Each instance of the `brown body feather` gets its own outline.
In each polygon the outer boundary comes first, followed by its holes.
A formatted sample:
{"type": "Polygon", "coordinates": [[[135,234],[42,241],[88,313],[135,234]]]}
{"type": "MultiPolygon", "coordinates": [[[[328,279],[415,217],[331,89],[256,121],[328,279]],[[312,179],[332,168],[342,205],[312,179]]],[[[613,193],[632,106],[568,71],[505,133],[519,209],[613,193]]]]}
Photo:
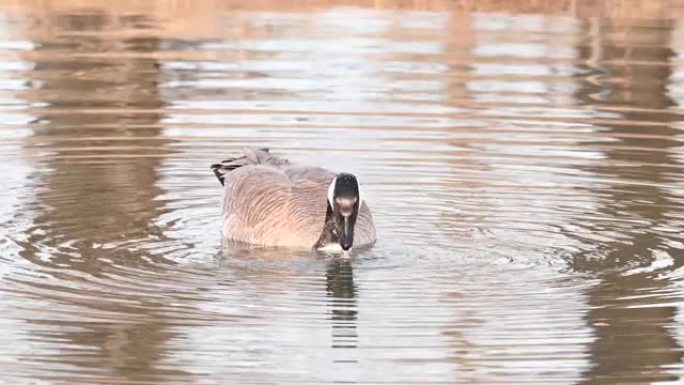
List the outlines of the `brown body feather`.
{"type": "MultiPolygon", "coordinates": [[[[265,149],[258,150],[246,149],[244,157],[230,159],[212,167],[224,186],[222,235],[225,239],[235,242],[261,246],[280,246],[310,248],[315,246],[322,234],[326,218],[328,188],[336,173],[322,168],[294,165],[284,159],[271,154],[265,149]]],[[[354,233],[354,247],[369,245],[376,241],[376,232],[371,213],[367,205],[363,203],[359,211],[354,233]]]]}

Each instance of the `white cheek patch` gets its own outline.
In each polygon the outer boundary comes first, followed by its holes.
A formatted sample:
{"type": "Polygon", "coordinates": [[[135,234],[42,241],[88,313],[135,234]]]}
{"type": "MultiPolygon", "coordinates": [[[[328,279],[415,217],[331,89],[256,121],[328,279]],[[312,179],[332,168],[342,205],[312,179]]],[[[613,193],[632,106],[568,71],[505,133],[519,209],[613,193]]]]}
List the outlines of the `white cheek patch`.
{"type": "Polygon", "coordinates": [[[364,201],[364,195],[363,190],[360,184],[357,179],[358,190],[359,192],[359,206],[360,208],[364,201]]]}
{"type": "Polygon", "coordinates": [[[334,197],[334,192],[337,176],[335,176],[332,180],[329,186],[328,191],[328,201],[331,207],[334,207],[333,201],[334,197]]]}

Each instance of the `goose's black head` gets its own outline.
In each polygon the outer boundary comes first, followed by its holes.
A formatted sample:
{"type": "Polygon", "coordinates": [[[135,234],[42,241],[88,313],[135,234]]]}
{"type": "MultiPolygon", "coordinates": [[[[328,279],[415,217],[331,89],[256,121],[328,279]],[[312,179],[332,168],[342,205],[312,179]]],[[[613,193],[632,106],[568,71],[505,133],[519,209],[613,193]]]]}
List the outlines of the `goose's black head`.
{"type": "Polygon", "coordinates": [[[331,182],[328,191],[328,211],[326,219],[326,224],[324,232],[319,243],[323,244],[328,243],[338,243],[343,250],[348,250],[352,247],[354,240],[354,228],[362,200],[360,187],[356,177],[348,173],[339,173],[331,182]]]}

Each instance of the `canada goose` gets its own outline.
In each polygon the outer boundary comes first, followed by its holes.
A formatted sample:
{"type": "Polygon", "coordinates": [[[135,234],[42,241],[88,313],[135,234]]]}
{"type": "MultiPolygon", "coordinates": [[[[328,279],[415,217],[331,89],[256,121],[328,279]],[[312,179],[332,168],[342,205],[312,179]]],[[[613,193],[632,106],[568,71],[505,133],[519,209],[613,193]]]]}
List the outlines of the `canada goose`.
{"type": "Polygon", "coordinates": [[[261,246],[283,246],[300,248],[335,249],[349,250],[352,246],[356,247],[370,245],[376,241],[376,231],[371,213],[363,198],[362,192],[356,177],[347,173],[336,173],[322,168],[292,164],[286,159],[271,154],[268,149],[244,149],[244,156],[228,159],[211,167],[224,189],[222,216],[223,220],[222,231],[223,238],[235,242],[261,246]]]}

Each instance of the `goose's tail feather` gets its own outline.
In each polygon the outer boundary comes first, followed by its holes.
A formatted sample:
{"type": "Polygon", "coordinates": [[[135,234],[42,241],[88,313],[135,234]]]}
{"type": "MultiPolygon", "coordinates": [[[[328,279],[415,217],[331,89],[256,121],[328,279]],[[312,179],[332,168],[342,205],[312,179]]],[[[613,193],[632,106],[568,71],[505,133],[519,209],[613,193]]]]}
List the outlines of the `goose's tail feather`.
{"type": "Polygon", "coordinates": [[[231,158],[224,160],[220,163],[212,164],[210,167],[221,184],[224,185],[225,174],[240,167],[255,164],[268,164],[274,166],[281,166],[289,164],[287,160],[271,154],[270,153],[268,148],[260,148],[258,149],[248,148],[243,149],[244,155],[239,157],[231,158]]]}

